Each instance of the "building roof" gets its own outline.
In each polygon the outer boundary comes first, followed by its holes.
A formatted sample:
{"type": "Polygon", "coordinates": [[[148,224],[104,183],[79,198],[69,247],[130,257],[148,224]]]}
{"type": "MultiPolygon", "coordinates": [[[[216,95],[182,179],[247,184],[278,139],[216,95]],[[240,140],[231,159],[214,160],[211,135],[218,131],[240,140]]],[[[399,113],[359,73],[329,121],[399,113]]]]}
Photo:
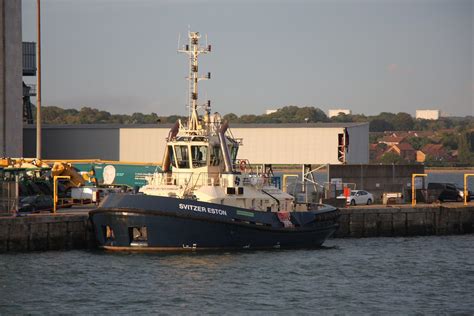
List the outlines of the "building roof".
{"type": "Polygon", "coordinates": [[[445,154],[445,149],[443,145],[441,144],[426,144],[421,150],[423,153],[433,155],[445,154]]]}
{"type": "Polygon", "coordinates": [[[404,139],[404,137],[390,136],[385,136],[378,142],[385,143],[399,143],[403,141],[404,139]]]}
{"type": "Polygon", "coordinates": [[[410,136],[419,137],[429,137],[434,135],[434,132],[432,131],[410,131],[408,132],[410,136]]]}
{"type": "MultiPolygon", "coordinates": [[[[362,126],[368,126],[369,122],[336,123],[335,123],[266,123],[258,124],[254,123],[250,124],[234,124],[230,123],[230,128],[346,128],[362,126]]],[[[164,128],[169,129],[175,124],[167,123],[165,124],[88,124],[66,125],[44,124],[42,125],[42,129],[107,129],[130,128],[164,128]]],[[[30,125],[25,125],[24,128],[29,129],[37,129],[35,124],[30,125]]]]}
{"type": "Polygon", "coordinates": [[[405,142],[401,142],[403,143],[400,143],[393,146],[396,146],[401,150],[405,151],[414,150],[414,149],[411,144],[405,142]]]}

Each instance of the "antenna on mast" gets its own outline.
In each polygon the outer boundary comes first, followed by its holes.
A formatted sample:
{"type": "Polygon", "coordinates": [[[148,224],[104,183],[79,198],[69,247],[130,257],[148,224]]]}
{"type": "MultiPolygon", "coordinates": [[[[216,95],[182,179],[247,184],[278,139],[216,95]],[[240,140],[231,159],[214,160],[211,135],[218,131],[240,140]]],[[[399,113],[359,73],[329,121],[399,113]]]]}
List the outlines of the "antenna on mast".
{"type": "Polygon", "coordinates": [[[209,107],[210,105],[210,101],[203,105],[198,105],[198,82],[201,80],[206,80],[211,78],[210,72],[203,76],[199,76],[198,71],[198,56],[201,54],[208,54],[211,50],[210,44],[205,47],[199,46],[199,40],[201,36],[199,32],[194,32],[188,31],[188,36],[189,40],[188,44],[184,45],[182,49],[178,49],[178,52],[187,54],[189,57],[189,74],[187,78],[189,82],[189,101],[188,106],[190,107],[190,111],[188,123],[188,130],[195,132],[202,129],[197,110],[198,106],[205,107],[206,122],[210,121],[209,115],[210,111],[209,107]]]}

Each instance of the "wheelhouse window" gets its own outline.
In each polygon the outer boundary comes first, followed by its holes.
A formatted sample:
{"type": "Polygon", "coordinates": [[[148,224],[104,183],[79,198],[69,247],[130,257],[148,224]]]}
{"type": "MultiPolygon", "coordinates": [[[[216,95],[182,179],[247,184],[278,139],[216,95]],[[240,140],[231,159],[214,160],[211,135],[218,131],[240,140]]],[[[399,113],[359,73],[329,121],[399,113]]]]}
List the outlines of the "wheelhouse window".
{"type": "Polygon", "coordinates": [[[220,164],[221,154],[220,147],[216,146],[211,148],[213,149],[212,150],[210,156],[210,165],[213,166],[219,166],[220,164]]]}
{"type": "Polygon", "coordinates": [[[189,159],[188,146],[184,145],[176,145],[175,147],[177,166],[178,164],[178,168],[189,168],[190,164],[189,159]]]}
{"type": "Polygon", "coordinates": [[[231,160],[234,161],[236,160],[238,151],[238,146],[234,145],[236,146],[232,146],[231,149],[231,160]]]}
{"type": "Polygon", "coordinates": [[[202,167],[207,165],[207,146],[203,145],[201,146],[191,146],[192,160],[193,167],[202,167]]]}
{"type": "Polygon", "coordinates": [[[177,167],[177,166],[174,154],[173,148],[170,144],[168,147],[168,150],[170,161],[173,167],[177,167]]]}

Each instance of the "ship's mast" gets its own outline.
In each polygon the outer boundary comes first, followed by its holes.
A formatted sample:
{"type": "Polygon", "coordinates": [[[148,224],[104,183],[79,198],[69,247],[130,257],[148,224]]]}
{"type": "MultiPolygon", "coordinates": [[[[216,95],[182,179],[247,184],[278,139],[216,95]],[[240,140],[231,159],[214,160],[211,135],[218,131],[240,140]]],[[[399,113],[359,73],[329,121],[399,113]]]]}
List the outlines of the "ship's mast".
{"type": "MultiPolygon", "coordinates": [[[[203,80],[210,79],[211,75],[210,72],[205,76],[199,76],[198,71],[198,56],[201,54],[208,54],[211,50],[210,44],[206,47],[199,46],[199,40],[201,36],[198,32],[192,32],[188,32],[189,43],[183,46],[183,49],[179,49],[178,52],[185,53],[189,56],[189,76],[186,78],[189,82],[189,99],[188,103],[189,109],[188,131],[190,132],[202,130],[202,126],[199,120],[197,109],[199,105],[198,102],[198,81],[203,80]]],[[[206,109],[206,117],[205,121],[209,123],[210,105],[210,101],[208,101],[206,105],[200,105],[206,109]]]]}

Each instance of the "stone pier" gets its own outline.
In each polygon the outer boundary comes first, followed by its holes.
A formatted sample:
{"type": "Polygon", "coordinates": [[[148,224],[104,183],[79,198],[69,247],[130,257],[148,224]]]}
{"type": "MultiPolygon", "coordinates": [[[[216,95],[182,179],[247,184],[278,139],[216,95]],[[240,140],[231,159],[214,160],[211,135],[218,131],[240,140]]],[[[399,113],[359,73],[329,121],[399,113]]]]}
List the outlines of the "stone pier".
{"type": "MultiPolygon", "coordinates": [[[[389,207],[383,206],[353,207],[341,209],[340,226],[334,237],[339,238],[384,237],[419,236],[434,235],[467,234],[474,233],[474,202],[468,206],[456,205],[450,205],[400,206],[389,207]]],[[[43,251],[51,250],[88,249],[96,248],[96,243],[92,225],[87,211],[75,212],[77,213],[42,214],[14,217],[0,217],[0,253],[9,252],[43,251]]]]}
{"type": "Polygon", "coordinates": [[[77,249],[86,249],[95,247],[95,240],[92,227],[87,212],[82,214],[62,214],[56,215],[42,214],[17,217],[0,217],[0,253],[5,252],[39,251],[50,250],[77,249]]]}
{"type": "Polygon", "coordinates": [[[446,205],[402,206],[387,207],[383,206],[358,207],[344,208],[341,209],[340,226],[334,237],[384,237],[407,236],[439,235],[456,234],[463,234],[474,233],[474,206],[471,202],[469,206],[446,205]]]}

